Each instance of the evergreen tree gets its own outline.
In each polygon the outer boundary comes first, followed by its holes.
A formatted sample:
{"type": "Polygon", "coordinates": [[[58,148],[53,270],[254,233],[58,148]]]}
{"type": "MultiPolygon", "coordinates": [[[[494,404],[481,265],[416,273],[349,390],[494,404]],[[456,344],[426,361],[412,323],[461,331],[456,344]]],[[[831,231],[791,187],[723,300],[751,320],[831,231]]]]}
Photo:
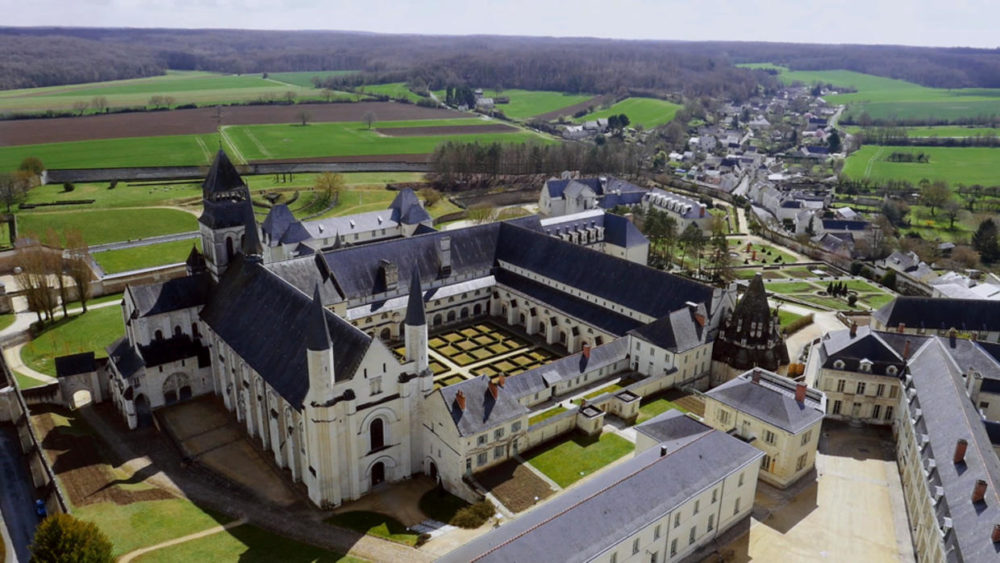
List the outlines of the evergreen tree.
{"type": "Polygon", "coordinates": [[[30,547],[32,563],[60,563],[70,561],[81,563],[110,563],[112,559],[112,543],[94,523],[80,520],[68,514],[57,514],[47,518],[37,527],[33,542],[30,547]]]}
{"type": "Polygon", "coordinates": [[[998,242],[998,230],[996,225],[992,219],[988,218],[981,222],[976,232],[972,237],[971,241],[973,248],[979,252],[983,263],[992,263],[1000,259],[1000,242],[998,242]]]}

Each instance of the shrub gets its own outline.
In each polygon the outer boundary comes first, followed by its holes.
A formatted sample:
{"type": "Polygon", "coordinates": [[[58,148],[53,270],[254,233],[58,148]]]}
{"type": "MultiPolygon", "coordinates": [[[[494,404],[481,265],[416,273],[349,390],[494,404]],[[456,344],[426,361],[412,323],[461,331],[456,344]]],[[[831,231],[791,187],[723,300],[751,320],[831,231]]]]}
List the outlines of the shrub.
{"type": "Polygon", "coordinates": [[[852,293],[848,297],[848,304],[853,307],[856,303],[858,298],[857,299],[857,295],[852,293]]]}
{"type": "Polygon", "coordinates": [[[461,509],[454,516],[449,523],[454,526],[470,529],[477,528],[487,522],[495,513],[495,507],[489,500],[483,500],[461,509]]]}
{"type": "Polygon", "coordinates": [[[109,185],[108,189],[111,190],[115,189],[116,188],[118,184],[118,180],[112,180],[109,185]]]}
{"type": "Polygon", "coordinates": [[[814,321],[814,314],[808,314],[789,323],[783,330],[786,335],[790,335],[813,323],[814,321]]]}
{"type": "Polygon", "coordinates": [[[71,192],[75,190],[75,186],[73,183],[69,182],[65,182],[63,185],[64,192],[71,192]]]}
{"type": "Polygon", "coordinates": [[[857,261],[852,261],[850,265],[850,273],[855,276],[860,274],[864,266],[861,262],[857,261]]]}
{"type": "Polygon", "coordinates": [[[110,563],[112,559],[112,543],[96,525],[90,522],[79,520],[69,514],[56,514],[45,519],[37,528],[30,550],[32,555],[31,561],[40,563],[73,561],[83,563],[110,563]]]}

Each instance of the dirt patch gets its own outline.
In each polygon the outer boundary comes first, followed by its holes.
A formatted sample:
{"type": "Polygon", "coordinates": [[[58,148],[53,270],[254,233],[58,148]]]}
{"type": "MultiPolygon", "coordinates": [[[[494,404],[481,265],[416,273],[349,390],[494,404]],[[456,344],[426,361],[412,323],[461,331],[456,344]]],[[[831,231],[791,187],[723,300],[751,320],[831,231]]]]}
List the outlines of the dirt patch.
{"type": "Polygon", "coordinates": [[[313,157],[264,160],[256,160],[250,161],[250,164],[286,164],[309,163],[402,163],[425,164],[428,162],[431,155],[427,154],[402,154],[400,155],[370,155],[348,156],[313,157]]]}
{"type": "Polygon", "coordinates": [[[297,114],[304,110],[310,113],[313,122],[331,122],[362,121],[363,115],[371,110],[381,121],[435,119],[445,119],[470,116],[456,111],[389,102],[358,102],[352,103],[244,106],[221,108],[221,118],[216,108],[210,107],[183,110],[128,113],[45,119],[10,120],[0,121],[0,146],[7,146],[114,138],[213,133],[218,125],[241,125],[295,123],[299,121],[297,114]]]}
{"type": "Polygon", "coordinates": [[[529,508],[554,493],[549,484],[537,476],[528,468],[513,461],[509,461],[475,475],[477,481],[495,495],[502,504],[512,511],[520,512],[529,508]]]}
{"type": "MultiPolygon", "coordinates": [[[[75,413],[51,407],[37,407],[31,417],[31,422],[40,437],[43,449],[72,505],[80,506],[102,502],[112,502],[120,506],[143,501],[170,499],[175,497],[163,490],[144,483],[146,476],[144,470],[128,477],[123,471],[115,470],[111,456],[105,445],[93,433],[90,427],[75,413]],[[69,426],[56,423],[63,421],[63,417],[69,421],[69,426]]],[[[152,428],[136,432],[155,432],[152,428]]]]}
{"type": "Polygon", "coordinates": [[[455,126],[404,127],[402,128],[378,128],[377,131],[383,135],[397,137],[425,136],[438,135],[468,134],[491,133],[508,133],[517,131],[517,128],[504,124],[489,124],[485,125],[455,126]]]}
{"type": "Polygon", "coordinates": [[[609,95],[604,95],[592,98],[579,103],[533,117],[532,119],[546,121],[554,120],[563,115],[572,115],[579,111],[587,109],[592,106],[596,109],[600,107],[605,101],[613,101],[613,96],[609,95]]]}

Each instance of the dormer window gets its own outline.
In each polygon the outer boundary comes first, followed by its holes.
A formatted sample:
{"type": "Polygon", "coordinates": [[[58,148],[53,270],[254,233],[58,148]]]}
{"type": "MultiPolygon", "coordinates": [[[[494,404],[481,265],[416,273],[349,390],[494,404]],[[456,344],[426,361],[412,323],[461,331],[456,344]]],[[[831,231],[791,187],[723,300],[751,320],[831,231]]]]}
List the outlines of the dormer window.
{"type": "Polygon", "coordinates": [[[867,359],[861,359],[859,366],[861,371],[865,373],[871,373],[872,369],[872,362],[867,359]]]}
{"type": "Polygon", "coordinates": [[[896,376],[898,373],[898,368],[895,366],[890,366],[886,368],[886,373],[891,376],[896,376]]]}
{"type": "Polygon", "coordinates": [[[843,370],[845,366],[845,364],[843,360],[838,359],[834,361],[833,366],[834,368],[839,370],[843,370]]]}

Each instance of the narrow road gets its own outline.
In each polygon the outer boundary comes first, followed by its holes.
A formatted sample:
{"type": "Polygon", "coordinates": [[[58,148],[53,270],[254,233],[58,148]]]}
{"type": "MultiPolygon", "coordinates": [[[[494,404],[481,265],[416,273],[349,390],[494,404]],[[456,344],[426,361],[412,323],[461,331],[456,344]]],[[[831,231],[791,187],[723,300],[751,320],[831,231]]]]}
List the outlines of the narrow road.
{"type": "Polygon", "coordinates": [[[0,427],[0,485],[0,508],[12,545],[7,545],[8,555],[14,555],[16,561],[27,563],[30,558],[28,547],[32,539],[38,520],[34,510],[35,495],[28,472],[21,454],[16,433],[13,427],[6,424],[0,427]]]}

